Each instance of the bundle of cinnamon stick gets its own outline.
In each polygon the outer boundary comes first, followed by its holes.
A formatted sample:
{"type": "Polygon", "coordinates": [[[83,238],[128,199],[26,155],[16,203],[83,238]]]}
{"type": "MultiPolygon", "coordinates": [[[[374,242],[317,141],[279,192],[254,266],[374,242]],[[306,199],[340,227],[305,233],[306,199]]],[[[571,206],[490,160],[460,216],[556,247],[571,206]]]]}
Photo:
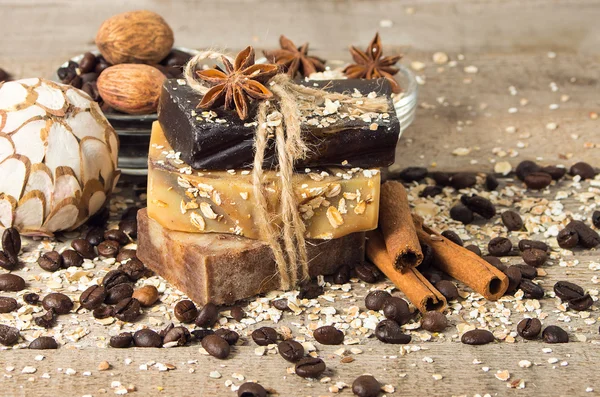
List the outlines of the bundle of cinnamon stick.
{"type": "Polygon", "coordinates": [[[366,248],[367,256],[407,297],[418,310],[424,312],[433,310],[444,311],[447,303],[444,297],[417,269],[423,260],[422,244],[428,244],[433,250],[433,265],[450,276],[463,283],[490,300],[497,300],[503,295],[508,287],[508,278],[500,271],[472,252],[456,244],[424,225],[421,218],[411,214],[407,193],[402,184],[396,181],[387,181],[381,187],[379,229],[368,233],[368,239],[366,248]]]}

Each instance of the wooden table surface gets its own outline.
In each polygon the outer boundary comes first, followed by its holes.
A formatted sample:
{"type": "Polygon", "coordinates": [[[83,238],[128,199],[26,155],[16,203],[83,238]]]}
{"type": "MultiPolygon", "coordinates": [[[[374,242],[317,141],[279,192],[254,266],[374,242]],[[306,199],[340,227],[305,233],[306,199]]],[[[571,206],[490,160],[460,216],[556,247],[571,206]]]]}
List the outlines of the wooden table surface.
{"type": "MultiPolygon", "coordinates": [[[[413,67],[421,82],[417,118],[400,142],[395,170],[415,165],[446,171],[464,170],[491,171],[497,162],[507,161],[513,165],[524,159],[539,159],[542,163],[568,165],[580,159],[600,166],[600,81],[600,1],[503,0],[390,1],[333,1],[221,0],[216,2],[151,0],[122,1],[0,0],[0,66],[18,77],[50,76],[59,64],[75,54],[92,49],[96,29],[104,19],[120,11],[145,8],[160,12],[175,30],[176,44],[197,49],[216,45],[238,50],[249,43],[259,48],[274,47],[281,32],[298,42],[308,40],[316,54],[332,59],[349,59],[346,49],[349,44],[365,46],[378,29],[388,52],[404,52],[404,63],[413,67]],[[431,61],[433,53],[443,51],[456,63],[437,65],[431,61]]],[[[310,381],[286,374],[286,363],[275,355],[255,356],[252,341],[236,348],[231,359],[222,362],[200,354],[197,344],[186,348],[121,350],[101,348],[107,333],[102,325],[85,323],[90,314],[67,316],[59,322],[67,329],[82,320],[91,330],[89,335],[54,352],[16,350],[0,352],[3,395],[53,396],[59,393],[71,396],[115,394],[116,381],[138,388],[132,395],[233,396],[225,381],[242,382],[231,375],[241,374],[277,391],[280,396],[334,396],[327,389],[338,381],[349,383],[361,373],[372,372],[382,383],[394,385],[395,392],[387,395],[596,395],[600,390],[597,368],[599,357],[598,308],[587,319],[569,311],[570,322],[560,324],[570,332],[572,343],[549,346],[539,342],[498,343],[477,347],[465,346],[456,341],[457,328],[430,341],[414,340],[411,353],[403,354],[401,348],[369,340],[358,346],[362,351],[351,364],[342,364],[334,346],[318,346],[320,355],[327,361],[329,382],[310,381]],[[171,363],[178,368],[161,373],[151,362],[171,363]],[[498,370],[509,370],[511,377],[508,383],[494,377],[498,370]],[[96,367],[105,360],[112,364],[112,370],[99,372],[96,367]],[[525,388],[511,388],[506,385],[522,378],[525,388]],[[531,368],[520,368],[520,359],[535,363],[531,368]],[[37,368],[34,374],[21,373],[25,365],[37,368]],[[222,378],[209,378],[211,371],[220,371],[222,378]],[[151,363],[148,371],[140,370],[140,365],[151,363]],[[551,346],[551,354],[541,351],[551,346]],[[433,374],[444,376],[434,381],[433,374]]],[[[597,276],[598,251],[576,251],[569,263],[579,261],[575,267],[562,267],[558,257],[552,261],[542,282],[546,289],[565,277],[592,289],[597,276]]],[[[597,196],[582,204],[574,195],[562,201],[566,210],[589,217],[592,206],[600,204],[597,196]]],[[[352,285],[355,301],[337,300],[333,305],[341,313],[351,305],[361,305],[370,286],[352,285]]],[[[453,326],[474,321],[464,309],[449,315],[453,326]]],[[[556,323],[556,300],[546,299],[541,309],[551,314],[545,324],[556,323]]],[[[296,331],[296,323],[310,323],[305,314],[296,318],[287,313],[281,323],[296,331]]],[[[553,201],[558,191],[570,190],[571,182],[563,182],[544,196],[553,201]]],[[[514,330],[523,313],[513,312],[505,328],[514,330]]],[[[169,297],[164,296],[165,310],[171,310],[169,297]]],[[[126,187],[117,200],[128,199],[126,187]]],[[[351,395],[347,387],[338,395],[351,395]]],[[[515,302],[503,303],[512,309],[515,302]]],[[[476,240],[483,246],[487,239],[476,240]]],[[[492,302],[485,307],[498,308],[492,302]]]]}

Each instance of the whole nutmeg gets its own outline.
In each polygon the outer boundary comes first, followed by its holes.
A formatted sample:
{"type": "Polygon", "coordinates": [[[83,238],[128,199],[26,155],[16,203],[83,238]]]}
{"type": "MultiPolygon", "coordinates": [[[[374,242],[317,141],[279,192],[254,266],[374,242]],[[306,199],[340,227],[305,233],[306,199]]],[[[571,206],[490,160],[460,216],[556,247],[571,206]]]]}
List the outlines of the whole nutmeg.
{"type": "Polygon", "coordinates": [[[165,58],[173,47],[174,39],[173,31],[162,17],[154,12],[143,10],[139,10],[116,15],[104,21],[100,27],[95,39],[96,44],[104,58],[111,64],[138,63],[156,64],[165,58]]]}
{"type": "Polygon", "coordinates": [[[97,81],[97,87],[101,96],[106,104],[121,112],[129,114],[150,114],[156,112],[163,83],[166,77],[157,69],[151,66],[138,64],[121,64],[107,68],[99,77],[97,81]]]}

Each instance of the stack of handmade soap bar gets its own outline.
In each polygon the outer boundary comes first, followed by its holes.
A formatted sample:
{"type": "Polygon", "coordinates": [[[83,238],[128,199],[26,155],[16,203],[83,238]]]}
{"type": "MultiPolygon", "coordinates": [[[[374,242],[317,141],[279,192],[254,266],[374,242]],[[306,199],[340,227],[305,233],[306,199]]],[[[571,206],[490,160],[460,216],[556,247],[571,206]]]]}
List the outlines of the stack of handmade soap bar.
{"type": "MultiPolygon", "coordinates": [[[[138,214],[138,255],[149,267],[175,285],[198,303],[224,304],[279,288],[279,282],[274,256],[268,244],[261,240],[262,235],[255,220],[259,214],[253,188],[252,164],[254,155],[253,138],[256,123],[240,121],[234,111],[219,109],[203,112],[195,108],[201,98],[181,80],[167,80],[163,88],[158,121],[153,126],[148,166],[148,208],[138,214]]],[[[299,212],[306,228],[305,236],[311,276],[332,274],[342,265],[353,266],[363,261],[365,232],[377,228],[380,185],[379,167],[392,164],[400,127],[390,103],[390,113],[349,115],[326,110],[326,105],[310,110],[314,117],[303,117],[302,126],[310,151],[302,166],[296,169],[292,181],[299,212]]],[[[279,228],[281,182],[273,152],[270,146],[265,159],[263,184],[272,224],[279,228]]],[[[389,95],[389,87],[380,80],[346,80],[327,84],[333,90],[365,95],[389,95]]]]}

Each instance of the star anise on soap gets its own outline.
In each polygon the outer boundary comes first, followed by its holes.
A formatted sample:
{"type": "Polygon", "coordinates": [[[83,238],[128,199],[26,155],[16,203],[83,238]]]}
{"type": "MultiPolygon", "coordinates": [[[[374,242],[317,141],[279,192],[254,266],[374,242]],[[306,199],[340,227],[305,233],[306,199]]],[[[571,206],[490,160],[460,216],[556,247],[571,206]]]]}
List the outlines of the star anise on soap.
{"type": "Polygon", "coordinates": [[[353,46],[350,47],[350,52],[355,62],[343,69],[348,78],[360,78],[371,79],[384,78],[388,80],[392,87],[393,93],[399,93],[401,89],[398,83],[393,76],[398,73],[399,69],[393,66],[400,60],[401,55],[383,57],[380,35],[377,33],[364,52],[353,46]]]}
{"type": "Polygon", "coordinates": [[[308,55],[308,50],[309,44],[305,43],[301,46],[297,47],[292,41],[283,35],[280,35],[280,45],[281,49],[267,51],[263,51],[266,58],[271,62],[282,66],[291,78],[295,78],[299,72],[301,76],[306,77],[315,72],[321,72],[325,70],[324,60],[317,57],[308,55]]]}
{"type": "Polygon", "coordinates": [[[225,57],[221,58],[226,71],[217,68],[195,71],[198,77],[212,86],[199,103],[198,108],[209,109],[223,106],[227,109],[235,109],[241,120],[247,120],[249,113],[249,103],[254,100],[265,100],[273,97],[272,93],[264,84],[278,72],[278,66],[273,64],[255,64],[255,53],[253,48],[249,46],[238,54],[233,64],[225,57]]]}

